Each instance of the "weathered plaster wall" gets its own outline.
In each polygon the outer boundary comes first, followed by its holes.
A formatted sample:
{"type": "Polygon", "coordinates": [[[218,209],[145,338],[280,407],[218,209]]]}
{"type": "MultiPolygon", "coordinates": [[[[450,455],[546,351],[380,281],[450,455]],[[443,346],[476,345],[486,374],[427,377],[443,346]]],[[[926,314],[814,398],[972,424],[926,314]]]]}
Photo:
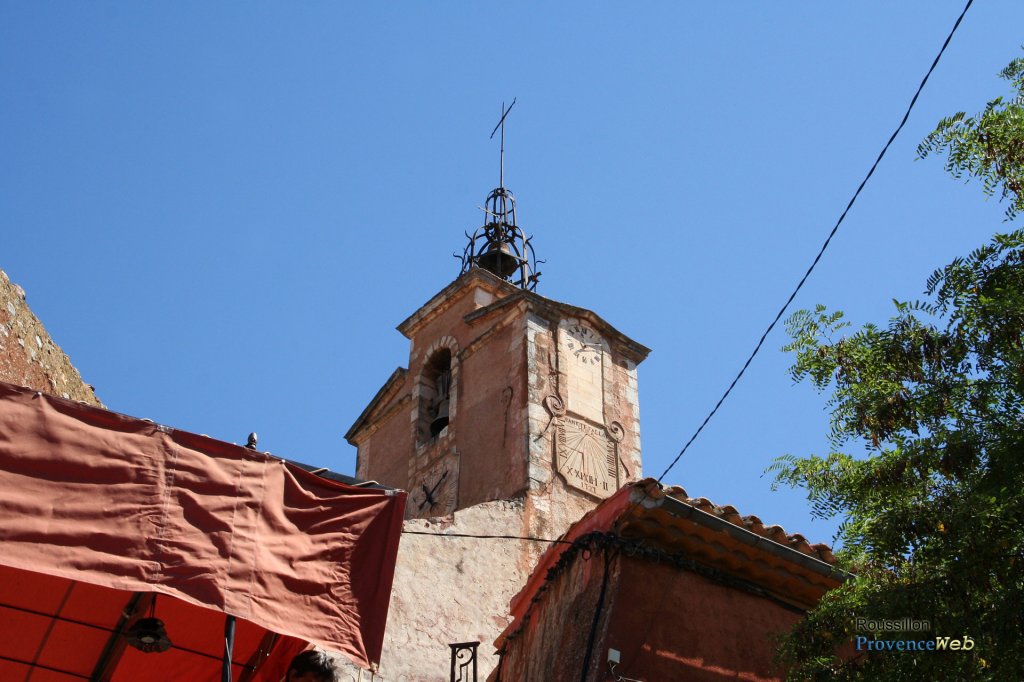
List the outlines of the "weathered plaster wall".
{"type": "Polygon", "coordinates": [[[102,406],[92,387],[85,383],[67,356],[50,337],[42,324],[27,305],[25,292],[18,285],[12,283],[4,272],[0,270],[0,381],[24,386],[65,398],[81,401],[94,406],[102,406]]]}
{"type": "MultiPolygon", "coordinates": [[[[343,662],[342,680],[426,681],[449,680],[450,643],[478,641],[479,680],[484,680],[498,662],[492,643],[509,622],[509,601],[519,590],[546,545],[532,542],[403,534],[398,557],[380,670],[374,675],[343,662]]],[[[405,529],[435,533],[494,534],[523,535],[525,525],[522,502],[493,501],[459,511],[447,519],[405,521],[405,529]]]]}

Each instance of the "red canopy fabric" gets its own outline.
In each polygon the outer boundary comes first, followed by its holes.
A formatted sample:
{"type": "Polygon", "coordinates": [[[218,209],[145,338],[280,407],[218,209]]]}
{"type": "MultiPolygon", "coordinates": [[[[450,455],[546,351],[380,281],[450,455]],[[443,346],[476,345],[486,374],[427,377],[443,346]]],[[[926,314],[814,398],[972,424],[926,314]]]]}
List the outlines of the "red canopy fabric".
{"type": "MultiPolygon", "coordinates": [[[[19,634],[18,620],[75,607],[74,600],[94,601],[82,613],[107,611],[105,628],[120,618],[128,593],[162,593],[188,603],[158,598],[155,615],[194,623],[191,632],[167,630],[175,645],[206,629],[220,655],[224,613],[240,618],[235,661],[246,662],[245,656],[268,656],[260,647],[272,632],[287,636],[292,651],[299,639],[339,652],[366,668],[379,661],[405,502],[405,493],[347,486],[306,472],[263,453],[80,404],[0,383],[0,566],[19,570],[24,589],[10,587],[19,571],[0,571],[0,656],[0,660],[44,659],[46,653],[31,650],[60,640],[110,642],[98,634],[54,634],[57,628],[75,627],[71,616],[50,623],[48,637],[32,639],[25,620],[20,654],[8,655],[19,634]],[[54,578],[66,581],[51,584],[35,607],[16,599],[54,578]],[[66,602],[52,601],[74,583],[66,602]],[[118,595],[104,600],[103,588],[118,595]]],[[[165,656],[128,650],[121,662],[140,657],[164,667],[165,656]]],[[[187,673],[176,679],[207,679],[187,673]]]]}
{"type": "MultiPolygon", "coordinates": [[[[129,623],[147,615],[154,593],[131,593],[50,575],[0,566],[0,681],[67,682],[86,679],[119,682],[177,680],[218,682],[221,678],[224,615],[168,596],[157,599],[155,614],[165,625],[174,646],[165,652],[147,654],[128,646],[124,634],[129,623]],[[124,610],[136,604],[131,619],[123,618],[124,610]]],[[[300,639],[278,636],[246,620],[238,620],[233,654],[232,679],[237,682],[280,682],[293,655],[309,645],[300,639]]]]}

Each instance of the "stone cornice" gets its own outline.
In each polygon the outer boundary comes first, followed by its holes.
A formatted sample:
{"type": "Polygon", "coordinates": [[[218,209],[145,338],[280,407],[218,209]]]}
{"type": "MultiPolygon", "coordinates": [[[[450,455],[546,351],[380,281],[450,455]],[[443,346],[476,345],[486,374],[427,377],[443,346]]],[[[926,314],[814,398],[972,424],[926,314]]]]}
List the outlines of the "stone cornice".
{"type": "MultiPolygon", "coordinates": [[[[408,372],[406,368],[398,367],[378,391],[373,398],[345,434],[344,439],[354,446],[358,446],[356,436],[360,434],[375,411],[395,395],[403,384],[408,372]]],[[[378,421],[383,423],[383,419],[378,421]]]]}
{"type": "Polygon", "coordinates": [[[521,290],[489,272],[478,268],[474,268],[452,282],[435,295],[415,312],[395,328],[407,338],[412,339],[420,328],[452,306],[465,295],[474,289],[481,288],[498,297],[514,294],[521,290]]]}
{"type": "Polygon", "coordinates": [[[520,302],[524,303],[528,311],[553,321],[563,317],[574,317],[587,321],[617,346],[625,357],[638,364],[648,356],[651,350],[628,337],[592,311],[544,297],[529,291],[518,289],[516,292],[493,303],[465,315],[464,320],[471,325],[478,323],[520,302]]]}
{"type": "Polygon", "coordinates": [[[525,302],[528,311],[553,321],[563,317],[574,317],[587,321],[615,344],[626,358],[638,364],[648,356],[650,349],[628,337],[592,311],[541,296],[533,292],[519,288],[483,269],[474,268],[449,284],[398,326],[397,330],[411,340],[420,328],[452,306],[465,295],[476,289],[483,289],[498,298],[495,302],[471,312],[464,317],[466,323],[472,325],[485,320],[520,301],[525,302]]]}

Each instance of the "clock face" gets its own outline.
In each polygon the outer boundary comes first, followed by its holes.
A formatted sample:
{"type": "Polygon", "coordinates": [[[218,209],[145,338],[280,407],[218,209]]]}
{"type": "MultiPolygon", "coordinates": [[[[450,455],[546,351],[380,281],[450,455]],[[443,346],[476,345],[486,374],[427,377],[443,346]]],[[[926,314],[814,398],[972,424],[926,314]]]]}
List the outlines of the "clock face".
{"type": "Polygon", "coordinates": [[[559,420],[556,435],[557,470],[569,485],[600,498],[607,498],[618,489],[618,461],[615,443],[604,430],[570,417],[565,417],[559,420]]]}
{"type": "Polygon", "coordinates": [[[447,515],[453,513],[456,504],[457,482],[458,475],[456,461],[447,458],[438,462],[417,478],[410,493],[410,500],[407,506],[407,517],[414,518],[426,518],[447,515]]]}
{"type": "Polygon", "coordinates": [[[580,324],[573,324],[567,328],[566,347],[572,357],[583,364],[600,364],[602,355],[602,342],[600,336],[593,330],[580,324]]]}

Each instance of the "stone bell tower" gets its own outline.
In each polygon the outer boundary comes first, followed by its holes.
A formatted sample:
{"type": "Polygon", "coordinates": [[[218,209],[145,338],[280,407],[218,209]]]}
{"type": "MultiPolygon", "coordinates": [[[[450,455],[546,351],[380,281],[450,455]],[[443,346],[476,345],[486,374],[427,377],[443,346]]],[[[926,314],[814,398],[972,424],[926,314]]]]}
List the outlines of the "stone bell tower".
{"type": "Polygon", "coordinates": [[[395,577],[380,673],[387,679],[424,680],[448,679],[452,643],[480,642],[480,680],[498,663],[490,645],[509,622],[509,600],[520,590],[548,543],[535,538],[555,538],[619,487],[641,476],[637,366],[649,352],[591,311],[546,298],[534,292],[540,275],[531,241],[517,224],[515,197],[505,187],[502,180],[486,199],[484,224],[470,236],[462,254],[460,274],[397,327],[410,341],[408,362],[391,375],[345,435],[358,450],[356,476],[410,491],[395,577]]]}
{"type": "Polygon", "coordinates": [[[345,436],[358,450],[356,476],[409,490],[408,518],[431,518],[494,500],[525,499],[534,512],[528,533],[558,533],[625,483],[641,477],[637,366],[650,352],[591,311],[542,297],[535,292],[539,274],[531,241],[516,223],[515,198],[501,185],[485,200],[486,223],[468,239],[459,276],[397,327],[411,342],[407,368],[397,368],[345,436]]]}

